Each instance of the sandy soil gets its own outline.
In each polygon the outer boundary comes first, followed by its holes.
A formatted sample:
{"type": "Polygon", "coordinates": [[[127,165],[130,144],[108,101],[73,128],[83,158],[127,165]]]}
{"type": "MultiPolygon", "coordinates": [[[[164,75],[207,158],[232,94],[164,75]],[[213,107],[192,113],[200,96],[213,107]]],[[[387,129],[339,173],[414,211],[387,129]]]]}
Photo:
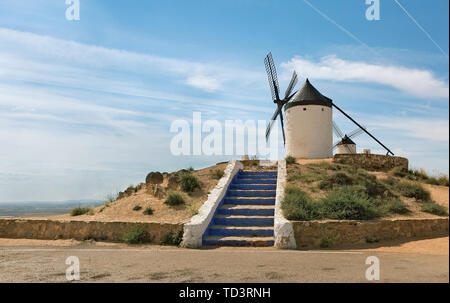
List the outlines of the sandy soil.
{"type": "MultiPolygon", "coordinates": [[[[309,251],[279,250],[272,248],[251,248],[225,247],[213,249],[188,249],[158,246],[126,246],[119,244],[104,246],[100,243],[85,242],[64,247],[49,246],[37,247],[36,243],[26,246],[15,245],[9,240],[0,239],[0,282],[58,282],[67,283],[66,274],[67,267],[66,260],[68,256],[77,256],[80,262],[80,282],[369,282],[364,278],[368,266],[365,259],[369,256],[379,257],[381,269],[380,282],[449,282],[448,238],[442,239],[419,240],[391,246],[356,250],[313,250],[309,251]],[[437,243],[446,242],[447,254],[437,243]],[[438,247],[433,251],[429,251],[429,246],[438,247]]],[[[16,243],[24,243],[17,239],[16,243]]]]}
{"type": "Polygon", "coordinates": [[[297,160],[296,158],[296,163],[302,165],[314,163],[323,163],[321,162],[331,163],[333,162],[333,158],[314,159],[302,159],[298,158],[297,160]]]}
{"type": "Polygon", "coordinates": [[[449,187],[440,186],[427,184],[423,184],[424,188],[430,191],[432,199],[438,204],[439,204],[447,208],[448,211],[449,207],[449,187]]]}
{"type": "Polygon", "coordinates": [[[378,247],[374,247],[378,245],[367,244],[368,248],[356,249],[358,251],[390,252],[401,253],[419,254],[440,255],[449,255],[449,237],[442,237],[440,238],[426,239],[416,240],[405,242],[394,241],[384,242],[378,247]]]}
{"type": "MultiPolygon", "coordinates": [[[[427,239],[414,239],[406,241],[397,240],[393,241],[383,241],[379,243],[366,243],[353,246],[347,246],[334,249],[329,249],[326,251],[367,251],[401,253],[421,254],[440,255],[449,255],[449,237],[443,237],[427,239]]],[[[125,249],[129,248],[169,250],[178,249],[183,249],[172,246],[162,246],[153,244],[139,245],[129,245],[122,243],[98,242],[89,240],[85,241],[78,241],[73,239],[67,240],[47,240],[25,239],[14,239],[0,238],[0,247],[71,247],[108,247],[112,248],[125,249]]],[[[232,250],[240,248],[224,247],[226,249],[232,250]]],[[[260,249],[250,247],[247,249],[260,249]]]]}
{"type": "Polygon", "coordinates": [[[98,221],[147,222],[156,222],[175,223],[188,222],[198,209],[207,199],[207,195],[216,185],[218,180],[210,177],[210,171],[218,169],[223,170],[227,167],[227,163],[220,164],[191,172],[198,177],[201,183],[201,188],[190,194],[183,193],[186,202],[185,205],[175,206],[169,206],[164,203],[166,195],[171,191],[165,188],[167,185],[167,177],[162,184],[163,190],[163,196],[158,198],[154,196],[150,189],[146,186],[130,196],[119,199],[114,202],[94,208],[94,214],[87,214],[79,216],[71,216],[68,214],[45,216],[44,218],[62,220],[98,221]],[[148,206],[153,209],[153,215],[144,215],[143,212],[148,206]],[[141,206],[142,210],[136,211],[132,209],[137,205],[141,206]]]}

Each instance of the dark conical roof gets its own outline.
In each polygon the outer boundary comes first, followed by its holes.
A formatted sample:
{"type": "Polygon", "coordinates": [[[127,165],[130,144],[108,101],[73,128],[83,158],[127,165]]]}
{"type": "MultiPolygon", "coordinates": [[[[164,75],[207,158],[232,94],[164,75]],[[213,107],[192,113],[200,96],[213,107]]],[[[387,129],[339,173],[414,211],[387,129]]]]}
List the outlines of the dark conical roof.
{"type": "Polygon", "coordinates": [[[350,144],[356,145],[354,141],[350,139],[346,134],[343,139],[342,137],[342,140],[337,144],[340,145],[352,145],[350,144]]]}
{"type": "Polygon", "coordinates": [[[302,88],[295,93],[288,103],[286,103],[285,110],[291,107],[299,105],[318,105],[330,107],[332,106],[332,100],[329,98],[323,95],[310,83],[307,78],[306,81],[302,88]]]}

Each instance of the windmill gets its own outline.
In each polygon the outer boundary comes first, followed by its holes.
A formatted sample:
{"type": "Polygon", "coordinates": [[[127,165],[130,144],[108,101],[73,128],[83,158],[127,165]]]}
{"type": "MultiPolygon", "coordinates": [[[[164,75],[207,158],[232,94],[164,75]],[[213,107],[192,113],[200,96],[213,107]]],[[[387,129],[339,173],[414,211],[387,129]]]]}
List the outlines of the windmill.
{"type": "Polygon", "coordinates": [[[286,154],[298,158],[327,158],[332,157],[333,152],[332,131],[332,108],[336,109],[352,122],[357,125],[359,130],[366,133],[386,150],[388,155],[394,155],[394,153],[345,112],[341,109],[329,98],[321,94],[307,79],[301,89],[294,93],[292,92],[298,80],[296,72],[294,71],[290,82],[287,88],[283,99],[280,98],[280,90],[275,65],[271,53],[269,53],[264,60],[273,102],[276,104],[276,110],[270,121],[266,131],[266,141],[269,138],[271,129],[279,115],[282,128],[283,140],[286,150],[286,154]],[[285,134],[283,109],[284,109],[286,118],[286,132],[285,134]]]}
{"type": "Polygon", "coordinates": [[[333,122],[333,129],[336,136],[340,138],[340,140],[334,143],[333,147],[333,151],[336,147],[337,149],[337,154],[355,154],[356,152],[356,143],[351,139],[353,139],[364,132],[362,128],[358,128],[351,132],[347,134],[343,133],[335,122],[333,122]]]}
{"type": "Polygon", "coordinates": [[[284,99],[280,99],[279,91],[280,92],[276,69],[271,53],[269,53],[264,60],[270,88],[271,89],[272,99],[275,104],[277,104],[277,108],[274,114],[271,119],[269,124],[266,130],[266,141],[270,134],[271,129],[279,114],[282,128],[283,140],[284,146],[286,143],[286,139],[284,129],[284,120],[282,111],[283,107],[289,100],[292,96],[291,93],[297,82],[298,78],[295,70],[292,75],[291,80],[285,92],[284,99]]]}

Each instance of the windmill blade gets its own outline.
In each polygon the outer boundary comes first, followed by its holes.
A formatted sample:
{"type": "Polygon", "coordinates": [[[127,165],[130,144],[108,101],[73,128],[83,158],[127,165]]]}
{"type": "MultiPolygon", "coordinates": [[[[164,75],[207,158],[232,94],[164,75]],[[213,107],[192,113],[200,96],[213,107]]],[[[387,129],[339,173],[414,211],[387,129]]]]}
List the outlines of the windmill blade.
{"type": "Polygon", "coordinates": [[[297,73],[294,71],[292,75],[291,81],[290,82],[286,90],[285,95],[285,99],[287,99],[290,95],[293,89],[297,83],[298,79],[297,73]]]}
{"type": "Polygon", "coordinates": [[[363,128],[362,130],[361,128],[358,128],[351,132],[347,135],[350,138],[355,137],[359,135],[365,131],[363,129],[366,129],[363,125],[363,128]]]}
{"type": "Polygon", "coordinates": [[[387,155],[390,154],[394,157],[394,153],[387,147],[376,138],[369,132],[365,129],[357,122],[351,117],[336,105],[337,104],[332,103],[332,106],[342,113],[345,116],[361,129],[379,144],[387,151],[387,155]]]}
{"type": "Polygon", "coordinates": [[[272,117],[266,130],[266,141],[268,140],[270,133],[272,127],[275,122],[278,115],[280,114],[282,107],[281,105],[278,105],[277,109],[272,117]]]}
{"type": "Polygon", "coordinates": [[[280,112],[280,118],[282,130],[283,140],[284,145],[286,145],[286,141],[284,129],[284,120],[282,110],[280,112]]]}
{"type": "Polygon", "coordinates": [[[332,122],[334,133],[335,131],[336,136],[341,137],[339,138],[343,139],[344,135],[340,129],[334,121],[332,122]]]}
{"type": "Polygon", "coordinates": [[[338,141],[333,144],[333,149],[332,147],[333,150],[338,146],[341,141],[338,141]]]}
{"type": "Polygon", "coordinates": [[[346,143],[345,146],[349,154],[354,154],[354,153],[346,143]]]}
{"type": "Polygon", "coordinates": [[[275,65],[271,53],[269,53],[264,59],[266,71],[268,76],[268,79],[271,90],[273,100],[280,100],[279,95],[279,86],[275,65]]]}

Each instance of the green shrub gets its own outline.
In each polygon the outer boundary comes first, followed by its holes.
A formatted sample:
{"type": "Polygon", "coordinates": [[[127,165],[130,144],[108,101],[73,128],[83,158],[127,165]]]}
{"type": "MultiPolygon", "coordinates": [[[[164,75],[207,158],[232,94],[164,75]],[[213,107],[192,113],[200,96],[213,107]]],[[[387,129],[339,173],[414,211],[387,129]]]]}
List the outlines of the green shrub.
{"type": "Polygon", "coordinates": [[[147,207],[144,211],[143,214],[146,215],[152,215],[153,213],[153,209],[151,207],[147,207]]]}
{"type": "Polygon", "coordinates": [[[425,170],[421,169],[410,169],[408,172],[410,176],[409,177],[410,179],[415,180],[427,180],[429,177],[425,170]]]}
{"type": "Polygon", "coordinates": [[[402,177],[400,178],[406,177],[409,173],[408,169],[404,167],[396,167],[392,170],[392,174],[397,177],[402,177]]]}
{"type": "Polygon", "coordinates": [[[398,182],[399,182],[398,179],[394,178],[390,176],[389,177],[381,180],[382,183],[390,187],[395,187],[398,182]]]}
{"type": "Polygon", "coordinates": [[[161,245],[174,245],[178,246],[182,241],[183,237],[183,232],[184,234],[183,228],[181,228],[176,232],[175,233],[171,231],[169,233],[165,234],[161,240],[161,245]]]}
{"type": "Polygon", "coordinates": [[[322,189],[330,189],[334,187],[335,186],[342,186],[351,185],[355,182],[354,181],[352,177],[346,173],[342,172],[338,172],[326,177],[319,184],[319,188],[322,189]]]}
{"type": "Polygon", "coordinates": [[[210,170],[210,174],[211,178],[216,179],[221,179],[224,175],[224,171],[219,169],[215,169],[217,170],[210,170]]]}
{"type": "Polygon", "coordinates": [[[373,198],[380,197],[391,198],[395,196],[388,188],[384,183],[379,181],[374,175],[369,174],[362,170],[358,170],[355,176],[355,183],[365,188],[365,191],[369,197],[373,198]]]}
{"type": "Polygon", "coordinates": [[[339,187],[332,190],[322,201],[322,213],[328,218],[335,219],[366,220],[373,219],[381,216],[382,212],[378,209],[375,206],[368,195],[362,191],[360,187],[348,186],[343,187],[339,187]]]}
{"type": "Polygon", "coordinates": [[[371,236],[366,237],[366,243],[375,243],[379,242],[379,238],[377,236],[373,235],[371,236]]]}
{"type": "Polygon", "coordinates": [[[200,183],[198,178],[195,176],[189,173],[184,173],[180,175],[179,183],[180,182],[182,190],[186,192],[193,192],[195,189],[200,187],[200,183]]]}
{"type": "Polygon", "coordinates": [[[286,156],[285,161],[286,159],[286,164],[291,165],[289,164],[294,164],[296,163],[296,159],[294,157],[290,156],[286,156]]]}
{"type": "Polygon", "coordinates": [[[410,212],[405,203],[399,199],[397,198],[393,198],[395,199],[390,199],[385,202],[385,205],[383,205],[384,209],[389,213],[402,214],[406,214],[410,212]]]}
{"type": "Polygon", "coordinates": [[[287,187],[285,191],[285,196],[282,202],[281,207],[286,218],[292,220],[303,220],[305,221],[322,218],[321,217],[319,205],[312,200],[305,192],[298,188],[294,187],[287,187]]]}
{"type": "Polygon", "coordinates": [[[426,202],[428,203],[424,203],[421,208],[422,211],[425,212],[441,216],[447,216],[448,214],[446,208],[438,204],[431,202],[426,202]]]}
{"type": "Polygon", "coordinates": [[[131,244],[140,244],[147,243],[151,242],[152,238],[149,232],[142,227],[138,226],[133,226],[124,232],[122,236],[122,240],[126,243],[131,244]]]}
{"type": "Polygon", "coordinates": [[[448,176],[441,176],[439,177],[430,177],[427,181],[426,179],[425,183],[435,185],[444,186],[448,187],[449,185],[449,181],[448,176]]]}
{"type": "Polygon", "coordinates": [[[169,193],[164,203],[171,206],[180,205],[185,203],[183,196],[180,193],[176,192],[172,192],[170,193],[169,193]]]}
{"type": "Polygon", "coordinates": [[[133,211],[138,211],[142,209],[142,207],[138,205],[137,205],[133,207],[133,211]]]}
{"type": "Polygon", "coordinates": [[[320,247],[323,248],[328,248],[333,246],[334,245],[335,245],[337,239],[336,238],[336,237],[331,236],[327,236],[323,238],[322,238],[320,243],[320,247]]]}
{"type": "Polygon", "coordinates": [[[73,216],[77,216],[82,215],[88,213],[93,213],[93,209],[90,207],[76,207],[70,211],[70,215],[73,216]]]}
{"type": "Polygon", "coordinates": [[[351,171],[355,168],[352,166],[346,165],[333,163],[325,162],[319,162],[317,163],[312,163],[306,164],[307,167],[312,169],[326,171],[330,171],[328,170],[335,171],[351,171]]]}
{"type": "Polygon", "coordinates": [[[290,182],[295,181],[299,181],[307,183],[310,183],[321,179],[321,176],[316,174],[306,174],[299,171],[295,172],[295,173],[290,175],[287,179],[290,182]]]}
{"type": "Polygon", "coordinates": [[[418,201],[424,202],[428,202],[431,201],[431,196],[429,192],[430,191],[425,190],[420,184],[408,182],[398,182],[396,185],[396,190],[405,197],[414,198],[418,201]]]}

